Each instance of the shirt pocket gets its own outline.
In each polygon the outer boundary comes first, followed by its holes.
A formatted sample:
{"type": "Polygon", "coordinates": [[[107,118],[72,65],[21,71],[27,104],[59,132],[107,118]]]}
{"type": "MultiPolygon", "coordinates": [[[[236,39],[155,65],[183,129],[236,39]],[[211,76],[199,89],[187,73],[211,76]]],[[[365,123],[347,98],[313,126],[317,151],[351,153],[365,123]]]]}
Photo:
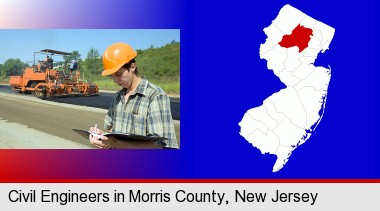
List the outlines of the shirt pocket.
{"type": "Polygon", "coordinates": [[[128,113],[127,129],[126,133],[129,133],[139,135],[146,135],[147,127],[147,117],[143,115],[139,115],[131,113],[128,113]]]}

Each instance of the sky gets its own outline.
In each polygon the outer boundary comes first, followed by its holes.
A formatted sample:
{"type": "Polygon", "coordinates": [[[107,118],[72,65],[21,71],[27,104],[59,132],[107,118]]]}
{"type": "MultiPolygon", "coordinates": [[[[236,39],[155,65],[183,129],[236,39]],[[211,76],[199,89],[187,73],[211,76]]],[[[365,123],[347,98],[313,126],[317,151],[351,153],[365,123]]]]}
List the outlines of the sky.
{"type": "MultiPolygon", "coordinates": [[[[0,64],[4,64],[5,60],[18,58],[23,62],[25,62],[31,65],[34,59],[34,53],[44,49],[51,49],[66,52],[79,51],[82,60],[86,59],[88,51],[92,48],[97,49],[101,56],[106,48],[110,45],[116,42],[124,42],[129,44],[136,50],[138,49],[143,50],[152,47],[161,47],[173,41],[180,42],[180,29],[36,29],[28,29],[24,30],[12,29],[2,29],[0,32],[0,64]]],[[[62,57],[53,56],[54,61],[63,61],[62,57]]],[[[36,59],[44,60],[45,56],[37,54],[36,59]]]]}

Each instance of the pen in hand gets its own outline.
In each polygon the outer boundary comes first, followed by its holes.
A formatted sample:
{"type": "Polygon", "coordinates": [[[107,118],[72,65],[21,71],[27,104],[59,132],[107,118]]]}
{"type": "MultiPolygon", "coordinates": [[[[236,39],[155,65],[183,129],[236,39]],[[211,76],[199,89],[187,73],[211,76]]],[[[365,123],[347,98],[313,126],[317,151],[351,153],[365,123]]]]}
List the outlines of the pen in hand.
{"type": "Polygon", "coordinates": [[[97,124],[95,124],[95,126],[94,130],[91,134],[96,137],[99,138],[103,137],[101,136],[103,135],[99,135],[97,132],[97,124]]]}

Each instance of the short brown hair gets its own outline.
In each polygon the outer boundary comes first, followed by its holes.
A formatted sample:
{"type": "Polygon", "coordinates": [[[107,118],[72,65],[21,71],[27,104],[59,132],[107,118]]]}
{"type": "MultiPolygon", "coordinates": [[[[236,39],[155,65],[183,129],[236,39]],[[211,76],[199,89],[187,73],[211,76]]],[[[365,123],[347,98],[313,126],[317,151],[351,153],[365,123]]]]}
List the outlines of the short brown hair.
{"type": "MultiPolygon", "coordinates": [[[[133,59],[127,63],[125,63],[122,67],[127,70],[129,71],[129,67],[130,68],[132,63],[136,63],[135,59],[133,59]]],[[[139,75],[139,74],[137,66],[136,67],[135,72],[138,77],[139,75]]]]}

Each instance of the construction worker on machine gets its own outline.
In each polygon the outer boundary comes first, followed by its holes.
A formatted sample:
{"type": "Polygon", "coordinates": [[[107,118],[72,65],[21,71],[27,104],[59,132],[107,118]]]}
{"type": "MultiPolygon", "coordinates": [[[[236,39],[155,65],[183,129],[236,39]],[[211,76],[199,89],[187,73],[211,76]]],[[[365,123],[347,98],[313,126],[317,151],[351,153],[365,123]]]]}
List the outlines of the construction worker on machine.
{"type": "Polygon", "coordinates": [[[47,56],[44,62],[45,67],[51,69],[53,69],[53,59],[48,56],[47,56]]]}
{"type": "Polygon", "coordinates": [[[42,72],[41,67],[41,63],[40,61],[37,65],[37,72],[42,72]]]}
{"type": "Polygon", "coordinates": [[[69,66],[70,73],[72,71],[76,71],[78,69],[77,60],[74,58],[73,58],[70,63],[70,68],[69,66]]]}
{"type": "Polygon", "coordinates": [[[75,80],[76,80],[80,77],[79,73],[80,75],[80,71],[78,69],[78,64],[76,59],[74,58],[73,58],[70,63],[69,69],[69,73],[70,77],[71,78],[75,80]],[[75,74],[74,72],[75,70],[75,74]]]}
{"type": "MultiPolygon", "coordinates": [[[[123,43],[115,43],[108,47],[102,56],[104,69],[102,76],[110,75],[117,84],[122,88],[115,96],[109,109],[104,121],[104,129],[111,132],[126,133],[147,136],[156,136],[168,138],[162,142],[155,143],[161,147],[165,145],[165,148],[178,148],[170,107],[170,99],[160,87],[151,83],[144,77],[140,77],[135,59],[137,54],[130,45],[123,43]]],[[[102,136],[103,132],[95,127],[91,127],[89,131],[93,134],[98,135],[89,135],[90,142],[95,146],[99,148],[127,148],[125,141],[120,141],[102,136]]]]}
{"type": "Polygon", "coordinates": [[[38,68],[40,72],[45,72],[47,67],[47,63],[45,59],[44,61],[39,61],[38,68]]]}

